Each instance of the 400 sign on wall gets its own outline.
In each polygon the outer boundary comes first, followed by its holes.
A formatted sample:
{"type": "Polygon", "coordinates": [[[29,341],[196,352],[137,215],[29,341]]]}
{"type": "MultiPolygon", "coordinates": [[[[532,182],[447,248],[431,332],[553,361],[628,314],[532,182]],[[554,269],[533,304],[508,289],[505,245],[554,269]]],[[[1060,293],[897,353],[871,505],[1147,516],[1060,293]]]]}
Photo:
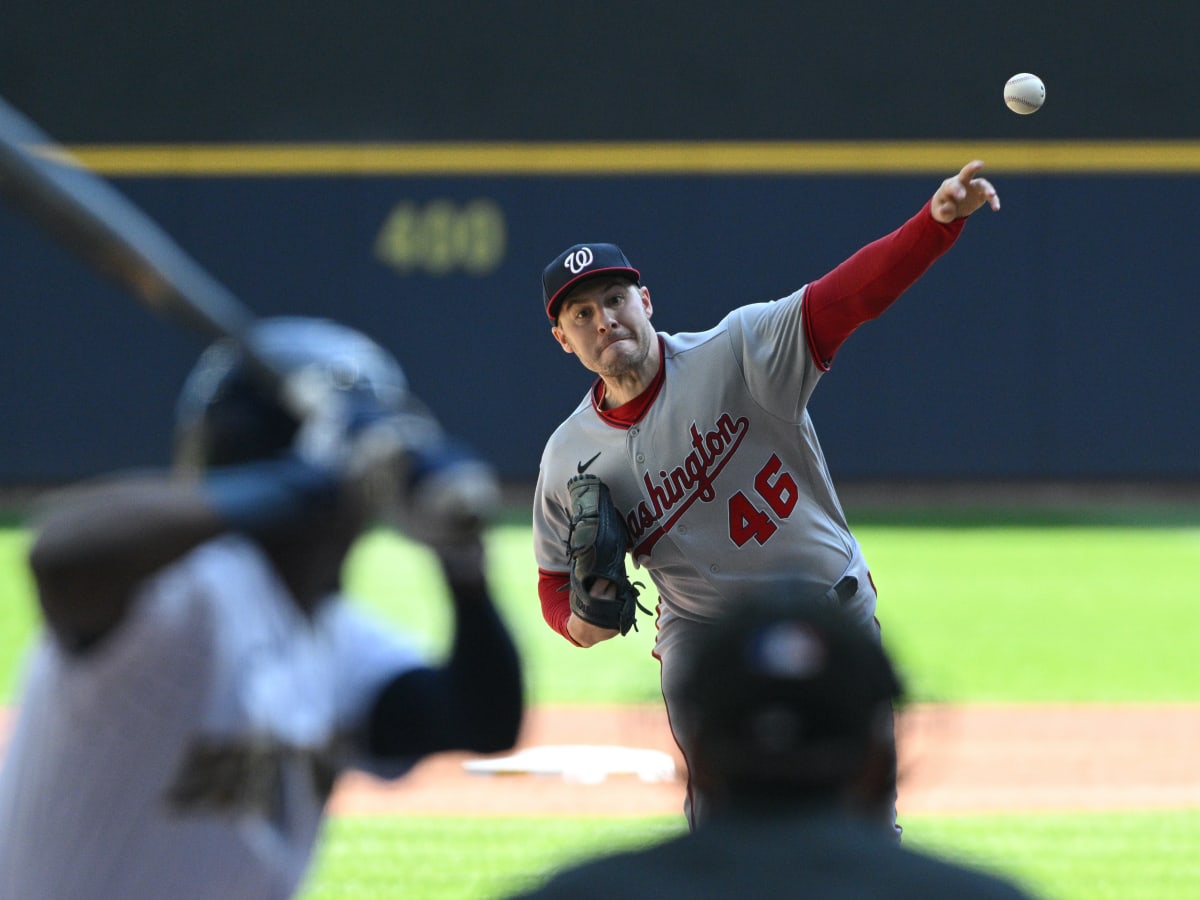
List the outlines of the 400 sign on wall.
{"type": "Polygon", "coordinates": [[[490,274],[500,265],[506,251],[507,231],[504,215],[498,204],[482,197],[462,204],[446,199],[437,199],[421,204],[407,200],[397,204],[388,215],[375,242],[374,254],[385,264],[405,274],[420,270],[432,275],[444,275],[456,272],[478,276],[490,274]]]}

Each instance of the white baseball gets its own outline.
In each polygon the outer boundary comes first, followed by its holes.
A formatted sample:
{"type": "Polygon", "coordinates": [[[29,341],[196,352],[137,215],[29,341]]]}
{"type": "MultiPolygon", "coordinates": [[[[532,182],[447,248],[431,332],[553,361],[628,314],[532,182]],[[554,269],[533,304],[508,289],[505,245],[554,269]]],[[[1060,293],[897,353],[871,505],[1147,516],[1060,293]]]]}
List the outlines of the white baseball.
{"type": "Polygon", "coordinates": [[[1042,106],[1045,99],[1045,86],[1039,77],[1030,73],[1020,73],[1012,77],[1005,83],[1003,96],[1005,103],[1010,110],[1022,115],[1027,115],[1037,112],[1042,106]]]}

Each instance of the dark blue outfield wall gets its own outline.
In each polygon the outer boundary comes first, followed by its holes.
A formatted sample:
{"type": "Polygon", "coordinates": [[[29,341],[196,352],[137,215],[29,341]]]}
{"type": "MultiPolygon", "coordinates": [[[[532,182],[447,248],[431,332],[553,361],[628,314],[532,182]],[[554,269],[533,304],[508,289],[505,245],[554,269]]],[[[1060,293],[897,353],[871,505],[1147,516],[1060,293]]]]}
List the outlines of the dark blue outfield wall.
{"type": "MultiPolygon", "coordinates": [[[[931,194],[946,172],[912,175],[451,176],[119,177],[114,181],[228,286],[260,312],[328,315],[371,332],[401,358],[413,384],[452,428],[486,451],[508,479],[532,479],[547,435],[586,390],[590,377],[553,342],[540,307],[539,268],[563,247],[577,241],[611,240],[622,244],[650,287],[660,330],[704,330],[734,305],[779,297],[830,269],[860,246],[902,224],[931,194]]],[[[883,317],[854,335],[819,388],[811,408],[836,478],[1132,478],[1200,478],[1200,309],[1199,178],[1187,175],[999,174],[994,177],[1004,204],[1000,214],[982,211],[971,220],[958,244],[883,317]]],[[[6,208],[0,208],[0,412],[0,481],[7,484],[81,477],[115,467],[161,464],[169,458],[168,422],[176,392],[203,340],[157,320],[57,249],[6,208]]]]}

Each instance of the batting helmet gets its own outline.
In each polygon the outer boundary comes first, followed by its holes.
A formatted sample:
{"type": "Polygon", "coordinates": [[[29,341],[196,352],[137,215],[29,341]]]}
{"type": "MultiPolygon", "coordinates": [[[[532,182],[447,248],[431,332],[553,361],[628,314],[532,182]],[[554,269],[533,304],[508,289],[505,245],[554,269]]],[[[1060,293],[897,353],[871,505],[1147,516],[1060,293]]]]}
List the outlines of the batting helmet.
{"type": "MultiPolygon", "coordinates": [[[[176,406],[175,453],[177,464],[200,468],[234,464],[275,456],[292,444],[300,423],[256,373],[232,340],[217,341],[204,352],[186,380],[176,406]]],[[[302,370],[316,371],[331,388],[356,394],[386,411],[403,412],[418,404],[410,394],[404,372],[394,357],[364,334],[328,320],[303,317],[283,317],[262,320],[252,328],[246,340],[263,361],[286,377],[302,370]]]]}

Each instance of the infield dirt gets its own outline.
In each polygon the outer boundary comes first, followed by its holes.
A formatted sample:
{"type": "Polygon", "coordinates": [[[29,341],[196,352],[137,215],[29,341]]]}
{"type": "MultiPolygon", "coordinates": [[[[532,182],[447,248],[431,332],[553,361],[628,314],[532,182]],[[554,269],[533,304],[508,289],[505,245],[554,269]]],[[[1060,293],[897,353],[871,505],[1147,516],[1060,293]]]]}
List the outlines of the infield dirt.
{"type": "MultiPolygon", "coordinates": [[[[1126,706],[917,706],[900,717],[898,737],[901,771],[899,814],[968,814],[972,813],[1200,808],[1200,774],[1193,759],[1200,742],[1200,705],[1126,706]]],[[[631,775],[610,776],[601,783],[582,783],[555,776],[525,774],[483,775],[466,772],[463,762],[480,758],[451,753],[428,759],[401,782],[383,783],[361,775],[344,776],[331,804],[334,814],[641,815],[681,813],[684,791],[682,759],[671,737],[661,707],[540,707],[529,711],[518,749],[554,745],[605,745],[656,750],[670,754],[676,761],[676,779],[646,783],[631,775]]]]}

